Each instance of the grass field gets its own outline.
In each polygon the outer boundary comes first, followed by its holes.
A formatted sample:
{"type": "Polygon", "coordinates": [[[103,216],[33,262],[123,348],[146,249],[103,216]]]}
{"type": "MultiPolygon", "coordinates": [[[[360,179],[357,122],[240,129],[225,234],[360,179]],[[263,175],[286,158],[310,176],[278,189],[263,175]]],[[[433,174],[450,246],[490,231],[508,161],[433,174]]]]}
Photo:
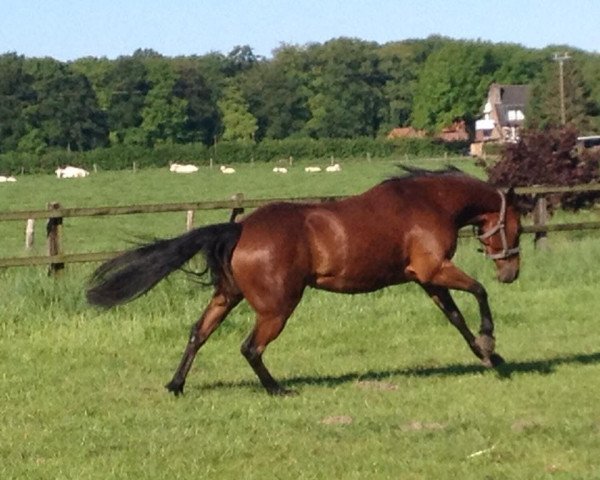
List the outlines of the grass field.
{"type": "MultiPolygon", "coordinates": [[[[309,290],[281,337],[268,348],[264,360],[281,383],[298,391],[296,398],[267,397],[238,349],[254,322],[250,308],[240,304],[199,353],[182,398],[173,398],[162,388],[177,366],[190,326],[211,293],[176,273],[143,298],[105,313],[86,306],[82,290],[93,265],[68,266],[61,278],[48,279],[43,268],[0,269],[0,479],[244,478],[311,479],[600,479],[600,360],[599,285],[600,234],[591,232],[551,235],[549,252],[533,251],[530,238],[523,238],[522,276],[511,286],[495,282],[493,265],[478,254],[474,240],[462,240],[456,262],[486,285],[496,322],[498,349],[509,363],[497,371],[485,371],[427,297],[414,284],[396,287],[365,295],[347,296],[309,290]]],[[[99,173],[78,183],[47,177],[26,177],[0,192],[0,210],[44,207],[46,201],[59,201],[70,207],[228,198],[238,191],[250,198],[356,193],[396,172],[392,163],[374,162],[369,164],[347,163],[339,176],[306,176],[300,171],[276,178],[267,166],[242,166],[234,177],[205,171],[196,176],[177,177],[162,171],[99,173]]],[[[173,235],[184,230],[183,214],[66,220],[64,230],[67,252],[122,248],[131,235],[173,235]]],[[[0,225],[2,256],[21,254],[23,226],[8,221],[0,225]]],[[[455,295],[473,329],[478,323],[476,303],[470,295],[455,295]]],[[[205,221],[224,220],[226,211],[203,214],[205,221]]],[[[459,165],[475,172],[464,160],[459,165]]]]}

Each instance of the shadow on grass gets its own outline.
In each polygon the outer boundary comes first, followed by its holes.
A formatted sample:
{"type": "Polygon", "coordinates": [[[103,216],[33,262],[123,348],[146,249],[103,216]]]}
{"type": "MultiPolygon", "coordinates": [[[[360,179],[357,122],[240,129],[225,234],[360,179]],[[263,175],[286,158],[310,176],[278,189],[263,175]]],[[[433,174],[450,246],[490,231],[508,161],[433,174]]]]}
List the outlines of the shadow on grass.
{"type": "MultiPolygon", "coordinates": [[[[320,385],[332,387],[351,382],[373,380],[389,380],[394,377],[447,377],[478,374],[491,371],[481,365],[473,364],[450,364],[445,366],[427,367],[419,367],[403,369],[372,370],[364,372],[351,372],[339,375],[303,376],[281,378],[283,385],[287,387],[297,387],[305,385],[320,385]]],[[[560,365],[587,365],[600,363],[600,351],[589,354],[577,354],[560,356],[551,358],[518,362],[508,362],[498,367],[492,371],[501,379],[509,379],[515,374],[552,374],[560,365]]],[[[200,390],[208,390],[247,387],[261,389],[260,385],[257,379],[232,382],[216,382],[205,384],[199,387],[200,390]]]]}

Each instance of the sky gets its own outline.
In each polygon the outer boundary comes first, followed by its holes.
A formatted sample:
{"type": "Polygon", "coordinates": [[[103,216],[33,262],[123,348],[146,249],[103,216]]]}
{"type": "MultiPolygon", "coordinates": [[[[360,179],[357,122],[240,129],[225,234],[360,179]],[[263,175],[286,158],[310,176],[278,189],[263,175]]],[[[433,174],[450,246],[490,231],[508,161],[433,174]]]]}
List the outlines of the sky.
{"type": "Polygon", "coordinates": [[[87,56],[113,58],[132,54],[137,48],[152,49],[165,56],[200,55],[215,51],[227,54],[237,45],[249,45],[255,54],[269,58],[281,44],[304,45],[310,43],[322,43],[333,38],[350,37],[380,43],[440,35],[450,38],[514,43],[533,48],[542,48],[551,45],[565,45],[590,52],[600,53],[600,0],[505,0],[498,2],[481,0],[218,0],[0,0],[0,53],[13,52],[30,57],[51,57],[64,62],[87,56]]]}

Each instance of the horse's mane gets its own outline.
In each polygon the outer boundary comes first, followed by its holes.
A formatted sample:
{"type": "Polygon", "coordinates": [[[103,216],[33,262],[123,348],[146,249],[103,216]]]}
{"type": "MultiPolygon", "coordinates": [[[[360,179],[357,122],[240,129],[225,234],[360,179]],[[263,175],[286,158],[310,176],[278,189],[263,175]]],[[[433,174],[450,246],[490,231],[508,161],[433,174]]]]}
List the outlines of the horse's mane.
{"type": "Polygon", "coordinates": [[[470,176],[455,166],[447,165],[442,169],[438,170],[431,170],[423,168],[404,165],[397,165],[400,169],[404,170],[405,174],[391,176],[384,181],[390,181],[408,179],[412,178],[427,177],[456,176],[470,176]]]}

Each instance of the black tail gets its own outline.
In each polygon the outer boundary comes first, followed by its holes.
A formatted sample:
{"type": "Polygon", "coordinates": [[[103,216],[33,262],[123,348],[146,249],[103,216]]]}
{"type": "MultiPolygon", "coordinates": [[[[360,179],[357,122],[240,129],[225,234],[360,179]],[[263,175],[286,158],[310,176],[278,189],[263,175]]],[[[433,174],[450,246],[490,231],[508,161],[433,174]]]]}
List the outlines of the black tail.
{"type": "Polygon", "coordinates": [[[87,299],[91,304],[108,307],[127,302],[147,292],[161,280],[174,271],[180,268],[197,253],[201,251],[205,257],[207,268],[211,276],[211,283],[216,285],[224,278],[231,278],[230,262],[232,252],[240,237],[242,228],[241,223],[224,223],[199,228],[172,239],[160,240],[127,252],[103,264],[94,272],[87,290],[87,299]]]}

